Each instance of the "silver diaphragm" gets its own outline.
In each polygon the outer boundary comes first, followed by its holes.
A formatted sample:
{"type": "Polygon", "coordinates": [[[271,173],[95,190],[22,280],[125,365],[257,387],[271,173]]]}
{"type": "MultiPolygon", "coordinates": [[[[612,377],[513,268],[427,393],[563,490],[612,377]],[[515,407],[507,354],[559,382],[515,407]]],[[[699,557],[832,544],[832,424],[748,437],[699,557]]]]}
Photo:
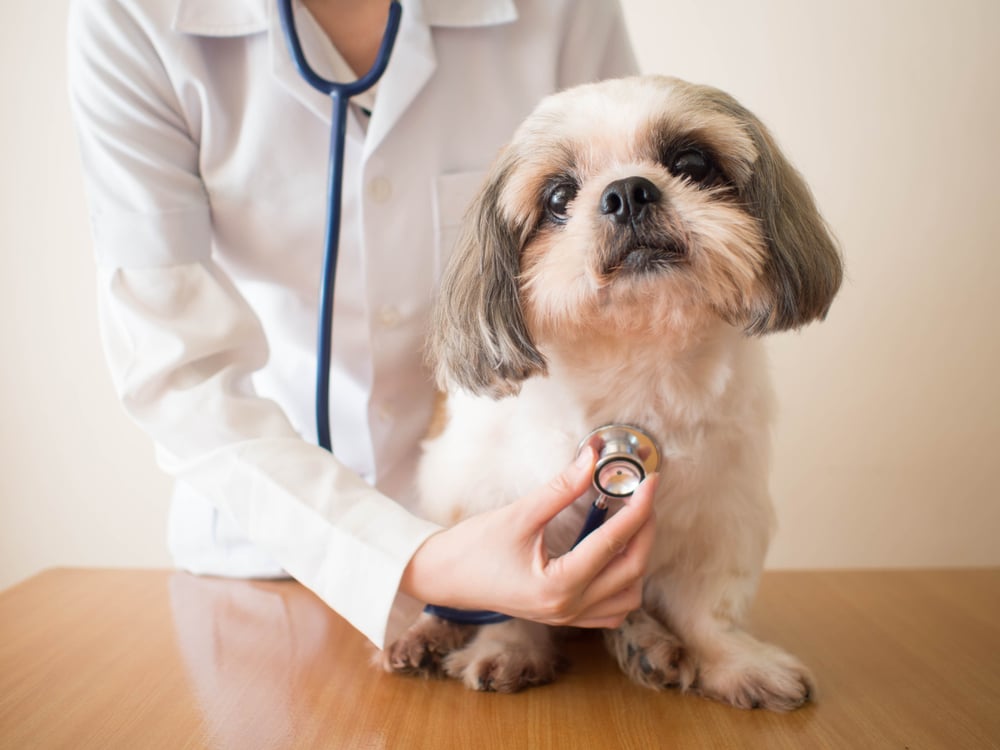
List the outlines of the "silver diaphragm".
{"type": "Polygon", "coordinates": [[[652,438],[642,430],[630,425],[612,424],[600,427],[588,434],[580,443],[578,453],[588,444],[593,446],[598,455],[598,459],[593,476],[593,485],[598,492],[608,497],[623,498],[630,496],[646,476],[656,470],[660,462],[659,452],[652,438]]]}

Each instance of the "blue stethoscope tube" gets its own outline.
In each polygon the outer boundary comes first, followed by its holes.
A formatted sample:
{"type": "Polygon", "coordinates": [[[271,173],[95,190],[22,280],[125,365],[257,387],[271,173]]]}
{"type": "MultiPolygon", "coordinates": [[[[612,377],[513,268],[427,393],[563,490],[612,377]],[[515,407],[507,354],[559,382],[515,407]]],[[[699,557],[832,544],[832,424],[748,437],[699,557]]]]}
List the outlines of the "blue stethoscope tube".
{"type": "Polygon", "coordinates": [[[292,60],[305,82],[332,99],[332,115],[328,178],[328,204],[323,271],[320,288],[320,309],[318,329],[316,387],[316,415],[317,441],[321,447],[332,452],[330,429],[329,394],[333,307],[341,218],[343,167],[348,106],[350,98],[366,91],[376,84],[386,69],[399,27],[402,7],[395,1],[391,4],[384,34],[374,65],[364,76],[353,82],[340,83],[324,79],[315,72],[306,59],[297,31],[292,8],[292,0],[278,0],[279,15],[292,60]]]}

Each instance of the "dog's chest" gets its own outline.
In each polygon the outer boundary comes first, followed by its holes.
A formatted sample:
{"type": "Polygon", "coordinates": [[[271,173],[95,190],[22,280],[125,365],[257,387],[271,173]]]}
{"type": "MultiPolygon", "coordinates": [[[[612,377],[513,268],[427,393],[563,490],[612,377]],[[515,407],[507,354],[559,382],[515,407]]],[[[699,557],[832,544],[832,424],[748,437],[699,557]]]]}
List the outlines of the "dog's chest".
{"type": "MultiPolygon", "coordinates": [[[[567,466],[577,454],[581,439],[597,427],[613,423],[633,424],[651,435],[660,449],[664,475],[661,489],[677,488],[682,474],[685,484],[696,480],[697,468],[716,465],[739,432],[756,433],[766,420],[767,385],[755,346],[740,347],[740,357],[731,349],[678,367],[653,354],[633,359],[625,365],[606,369],[582,379],[554,362],[548,377],[527,380],[517,396],[496,401],[460,394],[449,396],[448,421],[443,433],[426,444],[420,483],[423,513],[440,524],[452,524],[465,517],[504,505],[541,488],[567,466]]],[[[589,498],[579,504],[583,509],[566,514],[565,524],[578,529],[589,498]]]]}

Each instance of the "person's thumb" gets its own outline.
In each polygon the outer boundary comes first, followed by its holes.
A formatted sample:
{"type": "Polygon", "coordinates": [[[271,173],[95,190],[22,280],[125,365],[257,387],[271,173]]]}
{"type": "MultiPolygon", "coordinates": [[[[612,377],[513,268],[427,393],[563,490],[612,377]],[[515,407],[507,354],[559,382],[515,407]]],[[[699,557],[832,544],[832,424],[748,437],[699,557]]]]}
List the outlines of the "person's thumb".
{"type": "Polygon", "coordinates": [[[524,516],[532,529],[537,529],[545,526],[560,512],[584,494],[590,486],[596,461],[596,454],[592,446],[585,445],[574,462],[565,468],[542,488],[524,497],[520,502],[525,504],[529,510],[524,516]]]}

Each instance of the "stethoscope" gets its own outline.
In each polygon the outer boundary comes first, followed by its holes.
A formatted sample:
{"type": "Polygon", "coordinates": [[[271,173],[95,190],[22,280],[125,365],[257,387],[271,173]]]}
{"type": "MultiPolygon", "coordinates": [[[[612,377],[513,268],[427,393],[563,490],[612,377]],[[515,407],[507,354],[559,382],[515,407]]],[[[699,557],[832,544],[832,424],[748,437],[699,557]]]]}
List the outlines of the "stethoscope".
{"type": "MultiPolygon", "coordinates": [[[[344,155],[348,106],[351,98],[368,90],[378,82],[387,67],[399,28],[402,9],[396,0],[391,3],[385,30],[373,67],[355,82],[340,83],[321,78],[308,63],[299,38],[292,8],[292,0],[278,0],[279,15],[291,57],[300,75],[313,87],[332,98],[332,113],[328,179],[328,206],[318,328],[316,385],[316,415],[317,437],[320,446],[332,452],[329,413],[329,397],[333,304],[341,215],[344,155]]],[[[652,438],[638,427],[613,423],[594,430],[579,443],[578,452],[590,444],[599,455],[591,482],[597,494],[574,546],[602,524],[607,516],[609,499],[626,499],[633,493],[648,473],[655,471],[660,463],[659,453],[652,438]]],[[[495,612],[463,610],[428,605],[425,611],[443,618],[465,624],[486,624],[509,620],[510,616],[495,612]]]]}
{"type": "Polygon", "coordinates": [[[348,106],[351,98],[368,90],[377,83],[385,71],[398,31],[402,11],[399,2],[391,2],[387,23],[374,65],[364,76],[353,82],[339,83],[325,79],[318,75],[307,61],[299,38],[292,8],[292,0],[277,0],[282,27],[293,62],[305,81],[332,99],[332,112],[328,178],[328,204],[322,279],[320,289],[320,307],[317,349],[316,395],[316,416],[317,440],[320,446],[332,452],[329,413],[329,393],[333,305],[341,216],[344,155],[348,106]]]}

